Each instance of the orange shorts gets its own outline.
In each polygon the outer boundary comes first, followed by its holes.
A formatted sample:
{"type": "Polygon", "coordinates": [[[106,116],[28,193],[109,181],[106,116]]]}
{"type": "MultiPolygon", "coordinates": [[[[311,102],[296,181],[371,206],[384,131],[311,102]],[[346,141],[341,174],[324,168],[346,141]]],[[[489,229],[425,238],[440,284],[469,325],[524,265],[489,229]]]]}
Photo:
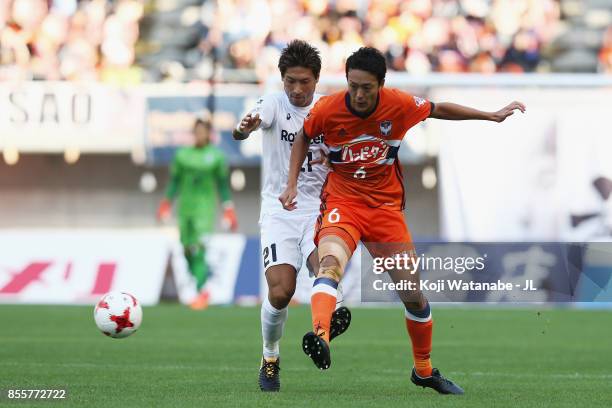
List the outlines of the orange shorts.
{"type": "Polygon", "coordinates": [[[322,237],[332,235],[342,238],[353,253],[360,239],[371,252],[381,252],[375,248],[386,251],[395,252],[399,249],[403,250],[413,248],[411,235],[406,224],[402,211],[392,210],[383,207],[372,208],[365,205],[351,202],[332,200],[334,201],[324,201],[321,206],[321,212],[317,220],[314,241],[317,246],[322,237]]]}

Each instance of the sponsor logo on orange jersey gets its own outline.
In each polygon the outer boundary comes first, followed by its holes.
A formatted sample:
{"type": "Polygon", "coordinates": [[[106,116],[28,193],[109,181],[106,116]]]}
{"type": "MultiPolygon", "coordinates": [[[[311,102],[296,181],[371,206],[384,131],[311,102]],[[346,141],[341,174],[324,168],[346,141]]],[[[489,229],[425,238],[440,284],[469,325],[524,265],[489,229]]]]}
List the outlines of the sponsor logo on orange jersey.
{"type": "Polygon", "coordinates": [[[364,164],[375,163],[386,158],[390,147],[386,142],[382,139],[367,135],[363,135],[351,141],[350,143],[343,146],[341,155],[342,159],[342,162],[349,163],[359,162],[364,164]]]}

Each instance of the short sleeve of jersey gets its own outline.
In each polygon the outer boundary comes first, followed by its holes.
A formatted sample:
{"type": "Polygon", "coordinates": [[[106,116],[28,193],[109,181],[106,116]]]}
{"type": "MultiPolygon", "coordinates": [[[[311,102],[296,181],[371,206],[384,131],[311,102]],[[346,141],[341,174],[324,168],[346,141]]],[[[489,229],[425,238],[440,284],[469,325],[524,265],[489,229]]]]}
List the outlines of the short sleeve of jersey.
{"type": "Polygon", "coordinates": [[[277,103],[273,95],[267,95],[262,97],[256,102],[256,106],[249,112],[252,116],[258,114],[261,121],[259,128],[269,128],[272,124],[274,120],[275,112],[277,103]]]}
{"type": "Polygon", "coordinates": [[[406,127],[409,129],[430,116],[432,107],[431,102],[423,98],[402,92],[400,92],[403,108],[406,120],[406,127]]]}
{"type": "Polygon", "coordinates": [[[303,127],[305,136],[312,139],[318,136],[323,133],[323,129],[325,117],[325,113],[327,110],[327,105],[328,97],[324,96],[318,100],[305,118],[303,127]]]}

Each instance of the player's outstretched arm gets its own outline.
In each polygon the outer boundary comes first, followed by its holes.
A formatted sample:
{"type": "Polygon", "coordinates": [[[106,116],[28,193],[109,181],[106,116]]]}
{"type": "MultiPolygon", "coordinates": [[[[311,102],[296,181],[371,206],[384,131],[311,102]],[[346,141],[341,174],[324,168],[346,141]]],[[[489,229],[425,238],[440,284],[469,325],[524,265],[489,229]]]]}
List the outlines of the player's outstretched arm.
{"type": "Polygon", "coordinates": [[[291,211],[297,208],[297,203],[295,200],[297,196],[297,183],[301,167],[306,157],[309,147],[309,141],[304,134],[304,130],[302,129],[297,133],[291,152],[289,166],[289,172],[288,176],[287,187],[279,197],[281,203],[285,209],[291,211]]]}
{"type": "Polygon", "coordinates": [[[482,111],[469,107],[457,104],[445,102],[443,103],[436,103],[433,110],[430,115],[431,118],[450,120],[483,120],[494,121],[499,123],[504,121],[508,117],[514,114],[517,109],[523,113],[526,111],[526,106],[520,102],[515,101],[495,112],[488,112],[482,111]]]}
{"type": "Polygon", "coordinates": [[[259,114],[253,114],[249,113],[240,122],[233,131],[232,135],[233,135],[234,140],[244,140],[249,137],[250,133],[257,129],[261,123],[261,118],[260,120],[259,114]]]}

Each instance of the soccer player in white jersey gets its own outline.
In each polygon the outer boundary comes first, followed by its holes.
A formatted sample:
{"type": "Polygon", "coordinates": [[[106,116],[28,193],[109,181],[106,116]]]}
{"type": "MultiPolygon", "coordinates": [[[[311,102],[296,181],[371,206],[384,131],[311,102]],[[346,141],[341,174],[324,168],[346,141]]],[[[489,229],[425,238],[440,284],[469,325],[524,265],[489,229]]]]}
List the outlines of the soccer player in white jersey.
{"type": "MultiPolygon", "coordinates": [[[[294,40],[283,49],[278,65],[285,91],[267,94],[258,100],[256,106],[239,123],[233,133],[234,140],[245,140],[253,130],[261,129],[263,136],[263,182],[260,220],[262,256],[268,288],[268,296],[262,301],[261,320],[263,343],[263,356],[259,374],[259,386],[262,391],[280,391],[279,362],[279,344],[288,312],[287,307],[295,291],[297,275],[305,259],[309,270],[314,273],[320,268],[313,239],[316,220],[319,214],[321,188],[327,177],[328,168],[325,164],[326,152],[322,134],[312,140],[298,180],[298,198],[301,206],[291,213],[284,211],[278,197],[286,187],[291,149],[296,134],[302,128],[305,117],[320,96],[315,91],[321,68],[321,59],[318,50],[302,40],[294,40]]],[[[334,311],[330,333],[331,338],[343,333],[350,324],[350,312],[345,306],[334,311]]]]}

